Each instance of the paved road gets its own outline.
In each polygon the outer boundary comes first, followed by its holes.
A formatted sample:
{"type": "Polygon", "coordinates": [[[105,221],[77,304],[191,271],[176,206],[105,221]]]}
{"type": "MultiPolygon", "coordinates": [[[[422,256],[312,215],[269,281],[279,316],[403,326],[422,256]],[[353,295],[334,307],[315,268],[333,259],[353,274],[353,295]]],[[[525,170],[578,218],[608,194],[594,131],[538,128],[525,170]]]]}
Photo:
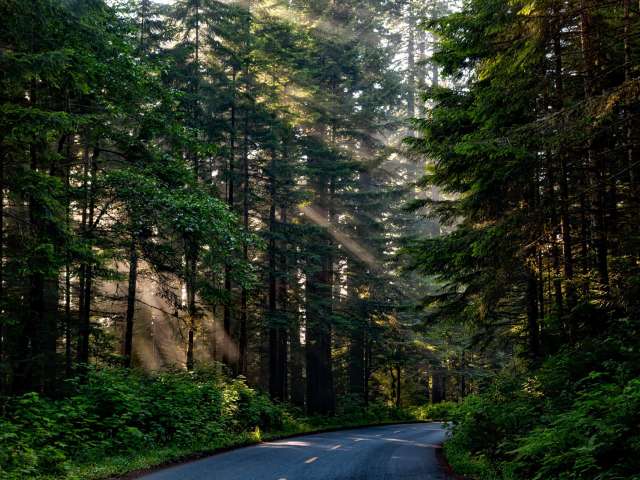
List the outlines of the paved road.
{"type": "Polygon", "coordinates": [[[441,423],[429,423],[374,427],[296,437],[239,449],[163,470],[141,477],[145,480],[444,480],[448,477],[442,472],[436,457],[436,449],[440,448],[446,434],[441,423]]]}

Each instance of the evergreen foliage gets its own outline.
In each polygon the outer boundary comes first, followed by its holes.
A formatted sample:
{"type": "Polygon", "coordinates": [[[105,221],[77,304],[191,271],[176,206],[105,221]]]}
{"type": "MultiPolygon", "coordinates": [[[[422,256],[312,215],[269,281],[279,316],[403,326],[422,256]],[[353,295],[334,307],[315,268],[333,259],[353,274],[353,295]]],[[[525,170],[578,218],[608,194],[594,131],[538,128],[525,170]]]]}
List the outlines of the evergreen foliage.
{"type": "Polygon", "coordinates": [[[469,334],[462,337],[465,350],[479,354],[487,370],[499,375],[487,378],[479,394],[469,397],[454,416],[457,425],[446,449],[455,469],[474,478],[590,479],[636,478],[640,471],[637,461],[637,357],[638,299],[635,288],[639,277],[637,241],[638,204],[636,138],[638,98],[636,90],[638,11],[630,2],[468,0],[456,12],[427,24],[440,39],[434,58],[449,84],[425,91],[425,100],[434,107],[413,123],[420,135],[407,140],[413,150],[432,159],[432,167],[422,183],[437,185],[447,196],[441,201],[424,201],[413,204],[452,226],[452,232],[439,238],[415,239],[406,245],[414,270],[436,277],[441,286],[425,299],[431,318],[445,325],[464,326],[469,334]]]}

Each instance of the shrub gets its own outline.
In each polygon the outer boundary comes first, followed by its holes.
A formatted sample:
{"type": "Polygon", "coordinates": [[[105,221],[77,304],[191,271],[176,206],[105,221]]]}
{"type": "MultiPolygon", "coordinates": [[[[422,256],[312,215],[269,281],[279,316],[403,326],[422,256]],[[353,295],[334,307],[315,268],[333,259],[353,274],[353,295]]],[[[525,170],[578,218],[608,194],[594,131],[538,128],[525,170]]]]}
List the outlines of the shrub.
{"type": "Polygon", "coordinates": [[[89,369],[86,378],[68,382],[67,397],[60,399],[49,399],[34,393],[5,400],[0,407],[0,478],[10,480],[29,478],[62,478],[79,465],[108,465],[110,457],[137,458],[143,453],[166,449],[181,454],[213,449],[218,446],[243,443],[250,439],[259,439],[260,432],[279,432],[294,433],[336,427],[413,419],[411,412],[391,408],[381,403],[372,404],[366,409],[343,408],[337,416],[307,418],[299,411],[271,401],[267,395],[249,387],[242,378],[232,380],[219,373],[220,368],[206,368],[192,372],[178,371],[149,375],[141,372],[116,368],[89,369]]]}
{"type": "Polygon", "coordinates": [[[527,376],[498,378],[490,390],[480,395],[469,396],[453,413],[454,426],[452,438],[444,445],[447,458],[457,472],[480,479],[519,479],[542,480],[561,479],[584,480],[640,479],[640,380],[635,373],[638,364],[610,355],[609,347],[604,343],[600,346],[552,356],[537,370],[527,376]]]}
{"type": "Polygon", "coordinates": [[[54,400],[45,398],[33,393],[19,397],[5,400],[0,419],[0,470],[3,478],[32,478],[38,475],[62,475],[70,462],[94,461],[114,453],[138,452],[142,449],[173,445],[213,444],[231,434],[251,431],[257,427],[265,429],[278,428],[285,416],[282,407],[273,404],[266,396],[251,389],[241,380],[227,381],[209,369],[191,373],[177,372],[147,375],[140,372],[109,368],[90,370],[84,381],[75,380],[68,383],[71,394],[64,399],[54,400]]]}
{"type": "Polygon", "coordinates": [[[450,421],[453,417],[454,413],[458,407],[458,403],[448,401],[435,404],[430,404],[414,408],[412,411],[413,415],[418,419],[423,420],[450,421]]]}

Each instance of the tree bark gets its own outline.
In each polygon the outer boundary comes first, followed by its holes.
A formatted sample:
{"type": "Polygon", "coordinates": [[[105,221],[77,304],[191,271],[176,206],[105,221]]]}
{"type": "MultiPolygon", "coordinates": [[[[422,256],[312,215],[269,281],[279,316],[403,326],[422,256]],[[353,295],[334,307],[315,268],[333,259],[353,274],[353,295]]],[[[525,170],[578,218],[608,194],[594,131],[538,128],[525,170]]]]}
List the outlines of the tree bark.
{"type": "MultiPolygon", "coordinates": [[[[90,326],[91,314],[91,307],[93,288],[93,270],[92,259],[88,262],[84,262],[83,269],[83,276],[80,295],[82,299],[81,304],[79,332],[79,343],[78,362],[86,366],[89,361],[90,326]]],[[[93,228],[95,205],[95,188],[97,168],[97,149],[94,149],[93,155],[89,155],[88,150],[85,151],[85,171],[88,171],[88,181],[91,185],[87,188],[85,185],[86,195],[85,203],[87,211],[83,224],[84,225],[83,232],[86,240],[91,248],[93,247],[93,228]]]]}
{"type": "Polygon", "coordinates": [[[5,153],[2,147],[3,139],[0,139],[0,396],[8,392],[8,384],[6,372],[6,364],[7,360],[6,351],[6,336],[5,313],[6,309],[5,302],[4,279],[5,240],[5,207],[4,203],[5,195],[5,153]]]}
{"type": "MultiPolygon", "coordinates": [[[[227,189],[227,201],[230,209],[233,210],[235,205],[235,171],[236,127],[236,106],[235,97],[236,71],[234,67],[232,78],[233,97],[231,108],[231,127],[229,143],[230,148],[229,159],[227,189]]],[[[224,286],[227,297],[223,311],[223,323],[225,335],[224,341],[229,345],[233,343],[232,324],[232,318],[230,302],[232,295],[231,270],[227,263],[224,273],[224,286]]],[[[233,367],[237,370],[238,366],[229,355],[230,348],[223,348],[223,362],[233,367]]]]}
{"type": "Polygon", "coordinates": [[[539,315],[538,304],[538,297],[537,293],[538,289],[535,273],[529,269],[527,269],[526,276],[526,293],[527,315],[528,350],[530,357],[534,362],[538,360],[540,351],[538,313],[539,315]]]}
{"type": "Polygon", "coordinates": [[[409,118],[415,118],[415,98],[416,94],[415,77],[415,38],[416,22],[414,10],[413,1],[411,0],[408,3],[408,41],[407,54],[408,58],[407,81],[407,113],[409,118]]]}
{"type": "Polygon", "coordinates": [[[304,407],[305,401],[305,386],[303,374],[304,370],[304,352],[300,341],[301,319],[298,315],[296,320],[290,323],[289,330],[290,358],[290,399],[292,404],[299,407],[304,407]]]}
{"type": "MultiPolygon", "coordinates": [[[[249,208],[250,186],[249,161],[249,112],[245,110],[244,125],[243,158],[243,226],[245,233],[249,233],[249,208]]],[[[246,375],[247,371],[248,328],[248,293],[246,287],[243,286],[241,292],[240,332],[239,333],[239,362],[238,370],[241,375],[246,375]]],[[[248,247],[246,243],[243,246],[243,258],[246,263],[248,260],[248,247]]]]}
{"type": "Polygon", "coordinates": [[[402,372],[401,367],[398,363],[395,367],[396,371],[396,382],[395,403],[395,407],[400,409],[401,405],[401,394],[402,376],[402,372]]]}
{"type": "Polygon", "coordinates": [[[192,371],[195,366],[195,333],[197,326],[197,310],[196,297],[197,269],[198,255],[197,246],[192,239],[185,239],[185,276],[187,303],[188,337],[186,360],[186,367],[188,371],[192,371]]]}
{"type": "Polygon", "coordinates": [[[124,349],[124,364],[126,368],[130,368],[132,364],[133,344],[133,334],[136,300],[136,296],[138,269],[138,255],[135,234],[132,234],[129,256],[129,268],[128,285],[127,304],[124,349]]]}
{"type": "MultiPolygon", "coordinates": [[[[593,146],[593,139],[590,139],[587,155],[587,167],[593,170],[593,179],[594,183],[592,205],[593,240],[596,253],[596,265],[601,285],[607,296],[609,291],[608,243],[608,233],[606,217],[606,177],[607,171],[605,161],[602,154],[597,152],[593,146]]],[[[581,43],[584,66],[584,90],[585,98],[590,98],[597,93],[596,76],[595,70],[597,63],[593,44],[591,7],[588,0],[581,0],[580,22],[581,26],[581,43]]]]}

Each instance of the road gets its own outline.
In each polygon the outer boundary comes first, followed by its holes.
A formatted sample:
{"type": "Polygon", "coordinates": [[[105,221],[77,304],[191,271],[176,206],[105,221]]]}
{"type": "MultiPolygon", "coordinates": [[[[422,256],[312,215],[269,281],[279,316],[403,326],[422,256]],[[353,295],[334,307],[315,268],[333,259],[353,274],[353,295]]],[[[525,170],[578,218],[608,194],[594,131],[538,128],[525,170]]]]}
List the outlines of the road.
{"type": "Polygon", "coordinates": [[[162,470],[140,477],[144,480],[443,480],[448,478],[442,470],[435,454],[445,438],[446,433],[442,424],[438,423],[383,426],[309,435],[270,442],[222,453],[200,460],[162,470]]]}

